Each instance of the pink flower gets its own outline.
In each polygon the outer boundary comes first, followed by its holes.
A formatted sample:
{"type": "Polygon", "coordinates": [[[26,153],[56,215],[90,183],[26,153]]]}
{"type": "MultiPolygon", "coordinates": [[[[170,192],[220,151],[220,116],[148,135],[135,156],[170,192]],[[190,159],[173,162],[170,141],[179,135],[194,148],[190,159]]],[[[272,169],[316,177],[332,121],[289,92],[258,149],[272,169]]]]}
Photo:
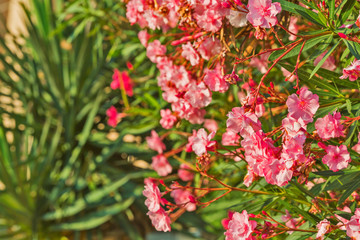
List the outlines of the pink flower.
{"type": "MultiPolygon", "coordinates": [[[[285,210],[286,215],[281,216],[281,220],[285,222],[285,225],[289,228],[294,228],[292,229],[296,228],[297,220],[292,217],[288,210],[285,210]]],[[[288,231],[289,234],[293,233],[293,231],[288,231]]]]}
{"type": "Polygon", "coordinates": [[[147,56],[150,60],[151,61],[155,63],[159,62],[162,57],[164,57],[164,56],[166,52],[166,48],[163,44],[162,46],[159,40],[154,40],[153,42],[149,43],[147,49],[147,53],[146,51],[147,56]]]}
{"type": "Polygon", "coordinates": [[[228,15],[226,15],[226,17],[229,21],[231,25],[237,28],[243,27],[247,25],[246,13],[242,11],[240,11],[230,10],[230,14],[228,15]]]}
{"type": "Polygon", "coordinates": [[[147,24],[146,20],[144,19],[143,14],[146,8],[148,7],[145,0],[133,0],[129,1],[126,7],[126,15],[132,25],[136,23],[138,23],[141,27],[145,27],[147,24]]]}
{"type": "Polygon", "coordinates": [[[296,78],[295,74],[291,75],[291,72],[287,71],[285,68],[281,67],[281,70],[283,74],[287,79],[289,82],[293,82],[296,78]],[[291,77],[288,76],[292,75],[291,76],[291,77]]]}
{"type": "Polygon", "coordinates": [[[358,143],[352,147],[352,151],[353,150],[359,154],[360,154],[360,143],[358,143]]]}
{"type": "Polygon", "coordinates": [[[191,152],[193,151],[192,147],[193,143],[194,140],[197,135],[197,131],[193,129],[193,135],[188,138],[188,142],[186,146],[186,152],[191,152]]]}
{"type": "Polygon", "coordinates": [[[268,58],[270,55],[270,53],[266,53],[261,55],[259,56],[261,57],[253,57],[250,62],[248,66],[255,67],[263,74],[267,72],[268,66],[268,58]]]}
{"type": "Polygon", "coordinates": [[[198,49],[197,49],[203,59],[208,60],[210,60],[210,58],[216,55],[220,54],[221,50],[221,44],[219,39],[215,38],[214,39],[209,37],[208,37],[203,40],[198,49]]]}
{"type": "Polygon", "coordinates": [[[202,82],[198,84],[191,84],[188,91],[185,95],[184,97],[193,107],[197,108],[201,108],[205,107],[210,104],[212,99],[212,95],[208,88],[207,88],[203,82],[202,82]]]}
{"type": "Polygon", "coordinates": [[[118,123],[118,117],[117,119],[118,114],[116,108],[113,106],[112,106],[106,111],[106,115],[107,115],[109,119],[108,120],[108,125],[112,127],[116,127],[118,123]]]}
{"type": "Polygon", "coordinates": [[[145,204],[149,210],[149,211],[154,212],[158,211],[161,207],[160,204],[162,203],[160,190],[159,189],[154,182],[150,181],[145,181],[145,188],[143,192],[143,194],[147,199],[145,200],[145,204]]]}
{"type": "Polygon", "coordinates": [[[331,138],[336,138],[342,136],[344,136],[343,129],[343,125],[340,123],[341,115],[340,113],[335,111],[332,116],[330,113],[323,118],[318,118],[315,123],[315,127],[317,130],[318,135],[323,139],[325,140],[329,140],[331,138]]]}
{"type": "Polygon", "coordinates": [[[293,175],[293,171],[288,168],[286,162],[276,159],[272,159],[272,160],[268,162],[269,169],[264,169],[264,176],[266,181],[271,184],[280,186],[284,186],[288,184],[288,183],[291,179],[293,175]]]}
{"type": "Polygon", "coordinates": [[[194,151],[196,155],[200,156],[207,152],[207,150],[211,150],[215,147],[216,143],[216,141],[209,141],[214,137],[215,133],[216,132],[211,132],[208,136],[207,134],[205,130],[205,129],[202,128],[198,130],[195,138],[193,138],[192,142],[193,142],[192,146],[192,150],[194,151]]]}
{"type": "Polygon", "coordinates": [[[114,69],[114,73],[112,77],[113,80],[110,86],[113,90],[118,89],[124,89],[127,95],[129,96],[133,96],[133,93],[132,82],[127,72],[126,71],[122,72],[121,73],[118,69],[114,69]]]}
{"type": "Polygon", "coordinates": [[[172,114],[171,110],[167,109],[162,109],[160,112],[162,119],[161,118],[160,123],[164,129],[168,129],[172,128],[174,124],[175,124],[177,120],[176,116],[172,115],[172,114]]]}
{"type": "Polygon", "coordinates": [[[211,132],[216,132],[218,129],[218,125],[216,121],[212,119],[205,119],[204,126],[205,128],[211,132]]]}
{"type": "Polygon", "coordinates": [[[188,113],[188,114],[185,119],[189,121],[192,124],[202,124],[204,121],[204,116],[206,113],[206,111],[204,109],[192,108],[192,111],[188,113]]]}
{"type": "Polygon", "coordinates": [[[323,163],[327,165],[331,170],[335,172],[342,169],[346,168],[351,160],[350,155],[347,150],[347,147],[344,145],[338,146],[334,146],[330,145],[325,148],[325,150],[327,154],[322,158],[323,163]]]}
{"type": "Polygon", "coordinates": [[[170,217],[168,215],[165,211],[164,209],[160,208],[161,209],[156,212],[151,212],[150,210],[147,214],[151,220],[152,224],[155,228],[157,231],[161,231],[166,232],[171,231],[171,226],[170,228],[171,221],[170,217]]]}
{"type": "Polygon", "coordinates": [[[190,167],[186,164],[181,164],[179,170],[178,169],[178,174],[179,178],[183,181],[192,181],[194,177],[194,172],[192,172],[192,168],[190,167]]]}
{"type": "Polygon", "coordinates": [[[106,115],[107,115],[109,119],[108,118],[107,124],[112,127],[116,127],[121,118],[125,116],[125,114],[123,113],[117,113],[116,107],[112,106],[108,109],[107,108],[106,115]]]}
{"type": "Polygon", "coordinates": [[[248,172],[247,173],[245,177],[244,178],[244,182],[243,182],[245,186],[249,187],[253,182],[256,178],[257,176],[254,172],[251,166],[249,165],[247,165],[248,172]]]}
{"type": "Polygon", "coordinates": [[[257,226],[257,222],[252,220],[249,220],[249,217],[246,210],[244,210],[241,214],[237,212],[235,212],[232,216],[231,220],[228,222],[227,226],[228,228],[226,232],[224,233],[226,237],[224,238],[227,240],[244,240],[251,239],[251,235],[256,227],[257,226]]]}
{"type": "Polygon", "coordinates": [[[196,204],[191,202],[190,203],[190,198],[194,196],[189,192],[189,191],[181,189],[176,189],[172,191],[170,195],[175,201],[175,203],[181,207],[185,207],[186,211],[190,212],[196,210],[196,204]]]}
{"type": "MultiPolygon", "coordinates": [[[[299,26],[296,24],[298,19],[296,17],[292,16],[290,19],[289,29],[288,30],[293,33],[296,34],[298,33],[299,26]]],[[[296,36],[294,35],[290,35],[289,38],[290,41],[294,41],[296,40],[296,36]]]]}
{"type": "Polygon", "coordinates": [[[281,12],[281,7],[280,3],[275,2],[273,4],[271,0],[249,0],[248,5],[249,13],[247,14],[247,18],[250,23],[255,27],[271,28],[272,27],[276,25],[278,21],[276,17],[277,14],[281,12]]]}
{"type": "Polygon", "coordinates": [[[187,42],[187,44],[183,44],[182,46],[182,50],[183,50],[181,54],[186,60],[190,61],[191,65],[194,66],[198,64],[200,59],[199,55],[198,54],[190,42],[187,42]]]}
{"type": "Polygon", "coordinates": [[[261,122],[260,122],[255,114],[251,112],[244,112],[244,108],[242,107],[236,107],[232,109],[233,110],[227,114],[228,118],[226,124],[228,129],[235,132],[240,134],[244,138],[260,130],[261,130],[261,122]]]}
{"type": "MultiPolygon", "coordinates": [[[[325,61],[321,67],[328,70],[333,71],[336,69],[335,60],[336,59],[332,56],[329,56],[325,61]]],[[[314,66],[318,65],[318,64],[323,58],[327,52],[325,52],[323,53],[317,57],[314,61],[314,66]]]]}
{"type": "Polygon", "coordinates": [[[222,136],[222,145],[227,146],[234,146],[239,145],[240,136],[235,132],[230,130],[231,129],[227,129],[225,133],[222,136]]]}
{"type": "Polygon", "coordinates": [[[359,131],[358,138],[358,143],[352,147],[352,151],[353,150],[358,153],[360,154],[360,133],[359,131]]]}
{"type": "Polygon", "coordinates": [[[360,60],[354,60],[352,64],[349,66],[343,69],[343,75],[339,78],[341,79],[345,79],[349,78],[350,81],[354,81],[357,80],[360,75],[360,60]]]}
{"type": "Polygon", "coordinates": [[[351,217],[350,221],[347,223],[346,224],[346,232],[347,236],[351,237],[353,239],[360,239],[360,208],[357,208],[355,212],[355,215],[351,217]]]}
{"type": "Polygon", "coordinates": [[[281,159],[285,161],[286,162],[290,161],[290,162],[286,164],[289,164],[288,168],[292,167],[293,163],[294,160],[301,159],[303,154],[303,144],[305,143],[306,137],[305,135],[301,134],[295,136],[284,141],[281,155],[281,159]]]}
{"type": "MultiPolygon", "coordinates": [[[[247,91],[252,91],[256,86],[257,88],[257,83],[252,79],[250,78],[247,83],[246,81],[241,87],[243,89],[247,91]]],[[[242,70],[241,73],[239,70],[239,74],[243,74],[242,70]]]]}
{"type": "Polygon", "coordinates": [[[253,170],[255,174],[261,177],[265,177],[265,180],[269,183],[274,185],[283,186],[287,184],[291,179],[294,171],[290,170],[292,163],[289,167],[287,162],[278,158],[280,153],[280,148],[274,146],[272,139],[266,137],[262,130],[260,130],[248,136],[247,136],[241,141],[241,145],[245,151],[245,159],[250,166],[253,170]]]}
{"type": "Polygon", "coordinates": [[[156,132],[157,131],[152,130],[151,132],[151,136],[147,137],[146,138],[147,143],[149,148],[153,150],[158,152],[160,154],[164,153],[163,152],[166,148],[164,144],[156,132]]]}
{"type": "Polygon", "coordinates": [[[317,225],[318,232],[316,236],[316,238],[322,240],[324,239],[324,235],[326,234],[330,227],[330,223],[327,219],[323,219],[325,220],[320,221],[317,225]]]}
{"type": "Polygon", "coordinates": [[[295,94],[290,95],[287,100],[286,104],[288,107],[289,115],[287,115],[296,119],[302,118],[302,120],[306,123],[312,122],[313,121],[313,117],[319,107],[319,99],[318,95],[314,94],[305,87],[302,87],[300,90],[299,97],[295,94]]]}
{"type": "Polygon", "coordinates": [[[222,21],[223,17],[222,14],[217,8],[211,7],[205,9],[201,6],[197,6],[197,8],[195,8],[195,13],[194,15],[197,23],[199,27],[203,28],[204,30],[212,32],[216,32],[220,29],[222,25],[222,21]]]}
{"type": "Polygon", "coordinates": [[[159,12],[152,10],[154,9],[149,9],[144,12],[143,16],[147,22],[147,26],[151,29],[153,30],[162,28],[167,29],[168,27],[166,23],[165,24],[166,19],[159,12]]]}
{"type": "MultiPolygon", "coordinates": [[[[340,216],[341,215],[335,214],[334,215],[335,217],[341,221],[336,225],[339,226],[337,225],[341,226],[338,228],[345,231],[346,230],[346,226],[349,221],[345,218],[340,216]]],[[[339,208],[337,208],[341,211],[345,212],[350,213],[352,212],[350,208],[346,206],[345,205],[343,209],[339,208]]],[[[334,196],[329,195],[332,197],[334,196]]]]}
{"type": "MultiPolygon", "coordinates": [[[[262,116],[263,115],[265,111],[264,102],[263,98],[259,97],[256,100],[255,114],[258,118],[262,116]]],[[[240,100],[243,106],[244,105],[250,105],[250,106],[254,104],[255,100],[254,96],[250,93],[246,96],[244,103],[242,100],[240,100]]]]}
{"type": "Polygon", "coordinates": [[[181,66],[174,65],[172,61],[168,58],[166,57],[162,57],[157,63],[157,65],[160,71],[160,75],[158,78],[158,85],[163,89],[161,90],[166,91],[170,89],[176,88],[177,92],[179,91],[183,91],[187,90],[187,86],[190,82],[190,78],[188,73],[185,67],[181,65],[181,66]]]}
{"type": "Polygon", "coordinates": [[[166,176],[172,172],[172,168],[167,159],[167,158],[160,154],[161,155],[159,155],[152,157],[152,163],[151,165],[153,169],[157,172],[159,176],[166,176]]]}
{"type": "Polygon", "coordinates": [[[204,81],[211,91],[215,91],[220,92],[222,93],[227,91],[229,87],[229,83],[226,82],[224,77],[221,71],[221,69],[220,65],[217,65],[215,69],[211,70],[210,69],[206,69],[205,72],[204,81]]]}
{"type": "Polygon", "coordinates": [[[149,38],[150,38],[150,36],[147,32],[146,30],[142,30],[138,33],[138,37],[141,43],[144,47],[147,47],[149,38]]]}
{"type": "Polygon", "coordinates": [[[206,112],[204,109],[199,109],[192,106],[188,101],[184,99],[180,99],[178,102],[172,104],[172,110],[177,113],[179,117],[188,120],[190,123],[195,124],[200,124],[204,122],[204,116],[206,112]]]}
{"type": "Polygon", "coordinates": [[[234,212],[230,211],[228,211],[228,218],[222,219],[221,223],[222,223],[224,229],[227,230],[228,230],[228,225],[233,216],[234,212]]]}
{"type": "Polygon", "coordinates": [[[305,134],[306,130],[307,127],[305,123],[301,118],[297,119],[291,118],[293,117],[287,117],[282,120],[282,125],[286,133],[286,136],[292,138],[299,134],[301,134],[299,135],[305,134]]]}

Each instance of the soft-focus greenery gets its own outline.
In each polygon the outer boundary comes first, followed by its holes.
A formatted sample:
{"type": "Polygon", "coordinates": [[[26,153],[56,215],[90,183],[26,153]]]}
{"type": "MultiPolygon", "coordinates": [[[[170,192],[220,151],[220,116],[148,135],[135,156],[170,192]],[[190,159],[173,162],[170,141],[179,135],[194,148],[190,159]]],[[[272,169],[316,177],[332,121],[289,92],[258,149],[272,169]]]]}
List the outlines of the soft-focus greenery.
{"type": "Polygon", "coordinates": [[[147,170],[137,169],[127,160],[129,154],[139,158],[148,154],[144,147],[130,147],[122,141],[126,134],[142,134],[152,127],[143,121],[145,128],[140,125],[135,128],[130,127],[132,119],[120,123],[110,138],[108,134],[111,129],[106,124],[105,110],[119,101],[120,92],[113,91],[108,87],[111,81],[112,69],[119,66],[125,67],[125,61],[135,57],[139,66],[146,57],[138,51],[140,45],[138,41],[129,42],[136,37],[136,33],[129,31],[120,33],[104,27],[111,22],[117,22],[117,18],[124,15],[124,10],[121,5],[114,1],[101,1],[98,6],[86,1],[52,1],[32,0],[30,9],[25,8],[28,36],[13,36],[7,33],[8,41],[0,40],[1,47],[0,63],[4,68],[0,73],[1,98],[11,98],[11,102],[1,102],[0,148],[0,180],[3,186],[0,195],[0,239],[57,239],[61,236],[69,236],[76,239],[83,235],[101,237],[106,229],[116,230],[132,239],[141,239],[149,229],[149,222],[144,216],[143,199],[139,198],[143,188],[142,177],[147,170]],[[140,225],[135,222],[141,219],[140,225]]]}

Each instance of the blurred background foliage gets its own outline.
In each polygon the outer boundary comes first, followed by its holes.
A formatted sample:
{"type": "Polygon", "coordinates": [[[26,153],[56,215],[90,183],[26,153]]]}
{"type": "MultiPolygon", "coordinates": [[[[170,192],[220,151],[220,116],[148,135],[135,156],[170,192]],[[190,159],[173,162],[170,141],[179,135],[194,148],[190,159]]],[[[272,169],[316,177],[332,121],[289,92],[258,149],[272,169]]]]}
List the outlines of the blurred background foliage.
{"type": "Polygon", "coordinates": [[[144,50],[138,41],[136,34],[124,20],[124,5],[117,1],[53,1],[31,0],[29,8],[24,6],[26,27],[26,33],[14,36],[8,31],[5,38],[0,39],[0,89],[1,94],[0,121],[0,239],[60,239],[61,236],[75,239],[142,239],[148,231],[152,231],[151,225],[145,214],[141,193],[143,189],[143,175],[148,172],[148,165],[138,164],[141,168],[134,166],[135,159],[148,155],[148,151],[145,147],[123,142],[135,142],[139,140],[132,134],[142,135],[155,125],[148,125],[152,115],[142,119],[141,123],[134,128],[131,123],[134,119],[128,119],[121,122],[115,130],[107,127],[105,111],[113,104],[121,109],[120,92],[110,90],[110,85],[113,68],[125,68],[127,60],[133,62],[137,69],[146,75],[150,65],[145,61],[144,50]]]}

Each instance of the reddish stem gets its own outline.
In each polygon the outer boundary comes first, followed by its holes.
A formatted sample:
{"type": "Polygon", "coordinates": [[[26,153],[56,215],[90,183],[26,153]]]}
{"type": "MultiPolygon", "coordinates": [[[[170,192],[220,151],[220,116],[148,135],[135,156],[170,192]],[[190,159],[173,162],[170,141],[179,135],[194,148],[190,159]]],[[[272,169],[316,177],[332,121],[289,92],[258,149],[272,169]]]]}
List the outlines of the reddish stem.
{"type": "MultiPolygon", "coordinates": [[[[264,80],[269,73],[276,64],[286,55],[292,50],[299,44],[304,40],[300,40],[294,43],[297,43],[295,44],[287,50],[280,56],[276,59],[272,65],[263,76],[261,79],[259,84],[256,90],[255,89],[254,99],[257,99],[259,92],[264,80]]],[[[256,105],[256,101],[254,101],[253,107],[254,109],[256,105]]]]}

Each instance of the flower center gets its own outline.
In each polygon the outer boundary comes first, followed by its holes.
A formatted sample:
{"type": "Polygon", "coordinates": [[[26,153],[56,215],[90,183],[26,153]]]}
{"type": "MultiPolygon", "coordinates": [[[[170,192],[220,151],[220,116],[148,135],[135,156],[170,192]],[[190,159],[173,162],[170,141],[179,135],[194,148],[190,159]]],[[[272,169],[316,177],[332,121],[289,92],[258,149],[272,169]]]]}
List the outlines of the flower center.
{"type": "Polygon", "coordinates": [[[306,101],[302,100],[298,103],[298,107],[302,110],[306,107],[306,101]]]}

